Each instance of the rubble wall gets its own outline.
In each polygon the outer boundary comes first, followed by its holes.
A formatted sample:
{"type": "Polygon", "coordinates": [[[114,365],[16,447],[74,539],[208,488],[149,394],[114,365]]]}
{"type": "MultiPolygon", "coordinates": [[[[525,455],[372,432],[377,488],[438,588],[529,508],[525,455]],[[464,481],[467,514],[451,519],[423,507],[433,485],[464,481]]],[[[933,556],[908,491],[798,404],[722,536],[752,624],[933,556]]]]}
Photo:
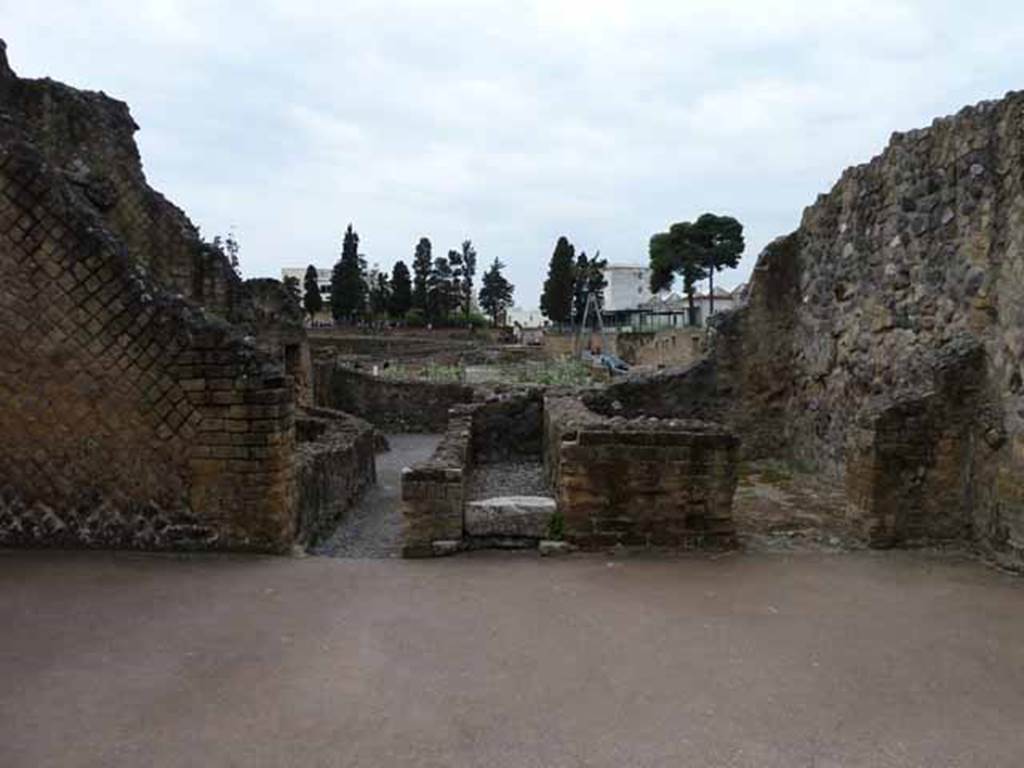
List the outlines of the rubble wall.
{"type": "Polygon", "coordinates": [[[1004,99],[967,108],[924,129],[894,135],[886,151],[866,164],[848,169],[833,189],[805,211],[799,231],[768,246],[754,270],[748,306],[717,320],[711,359],[690,368],[615,387],[594,406],[609,411],[717,417],[734,426],[750,456],[785,456],[846,481],[875,543],[896,545],[922,538],[967,538],[1010,565],[1024,562],[1024,247],[1024,93],[1009,93],[1004,99]]]}
{"type": "Polygon", "coordinates": [[[475,396],[472,387],[456,383],[441,383],[390,379],[382,376],[375,376],[332,361],[316,361],[314,365],[314,396],[316,406],[345,411],[365,419],[383,431],[402,433],[444,433],[447,427],[449,410],[454,406],[471,402],[475,396]]]}

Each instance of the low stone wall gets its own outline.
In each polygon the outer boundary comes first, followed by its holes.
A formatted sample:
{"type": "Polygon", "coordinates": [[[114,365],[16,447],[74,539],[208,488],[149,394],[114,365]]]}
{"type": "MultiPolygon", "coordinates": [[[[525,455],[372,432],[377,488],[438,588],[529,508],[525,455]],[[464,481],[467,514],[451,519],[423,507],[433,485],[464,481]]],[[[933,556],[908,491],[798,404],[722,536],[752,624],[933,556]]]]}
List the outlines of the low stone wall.
{"type": "Polygon", "coordinates": [[[315,363],[314,368],[314,401],[316,406],[345,411],[368,421],[379,429],[388,432],[440,433],[446,430],[449,410],[455,405],[472,402],[474,395],[472,387],[454,383],[438,383],[387,379],[340,365],[333,361],[315,363]]]}
{"type": "Polygon", "coordinates": [[[333,530],[347,512],[369,487],[376,483],[375,454],[379,443],[377,431],[367,422],[340,412],[324,409],[305,409],[296,418],[297,448],[296,452],[298,496],[295,525],[297,542],[304,545],[314,544],[333,530]]]}
{"type": "Polygon", "coordinates": [[[654,332],[636,333],[619,333],[614,335],[616,354],[631,366],[652,367],[690,365],[704,355],[704,331],[692,328],[671,328],[654,332]]]}
{"type": "Polygon", "coordinates": [[[460,542],[463,536],[466,481],[472,458],[472,408],[458,407],[453,411],[444,437],[431,458],[403,471],[402,480],[402,509],[405,527],[402,553],[404,557],[431,557],[435,552],[435,542],[460,542]]]}
{"type": "Polygon", "coordinates": [[[591,411],[576,397],[551,396],[545,399],[545,463],[563,521],[566,539],[580,547],[593,549],[616,545],[658,547],[724,547],[734,544],[735,532],[732,516],[732,500],[737,481],[738,439],[722,427],[707,422],[674,420],[607,418],[591,411]]]}

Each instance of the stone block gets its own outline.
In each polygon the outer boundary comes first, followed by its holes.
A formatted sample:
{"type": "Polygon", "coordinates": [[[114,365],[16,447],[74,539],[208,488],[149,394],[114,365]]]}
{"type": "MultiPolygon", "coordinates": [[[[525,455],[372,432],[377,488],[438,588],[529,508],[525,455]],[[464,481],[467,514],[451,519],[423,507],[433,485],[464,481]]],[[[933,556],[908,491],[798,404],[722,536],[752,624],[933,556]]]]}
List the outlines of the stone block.
{"type": "Polygon", "coordinates": [[[465,525],[466,533],[471,536],[490,536],[535,538],[540,539],[547,535],[551,521],[556,511],[556,502],[550,497],[510,496],[470,502],[466,505],[465,516],[465,525]]]}

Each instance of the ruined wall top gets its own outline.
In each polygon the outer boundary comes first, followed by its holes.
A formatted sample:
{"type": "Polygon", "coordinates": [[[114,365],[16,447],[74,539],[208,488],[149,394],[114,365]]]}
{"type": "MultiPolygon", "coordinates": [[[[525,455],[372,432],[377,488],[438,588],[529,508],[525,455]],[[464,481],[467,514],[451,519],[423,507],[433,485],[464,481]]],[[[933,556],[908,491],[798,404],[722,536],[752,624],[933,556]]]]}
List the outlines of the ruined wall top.
{"type": "Polygon", "coordinates": [[[19,141],[30,145],[64,176],[82,205],[91,208],[123,243],[132,259],[169,292],[178,294],[235,323],[249,319],[251,308],[241,282],[224,256],[201,240],[197,229],[183,212],[147,184],[134,134],[139,128],[125,103],[100,92],[81,90],[47,78],[39,79],[20,78],[10,68],[5,54],[0,62],[0,126],[5,144],[19,141]]]}

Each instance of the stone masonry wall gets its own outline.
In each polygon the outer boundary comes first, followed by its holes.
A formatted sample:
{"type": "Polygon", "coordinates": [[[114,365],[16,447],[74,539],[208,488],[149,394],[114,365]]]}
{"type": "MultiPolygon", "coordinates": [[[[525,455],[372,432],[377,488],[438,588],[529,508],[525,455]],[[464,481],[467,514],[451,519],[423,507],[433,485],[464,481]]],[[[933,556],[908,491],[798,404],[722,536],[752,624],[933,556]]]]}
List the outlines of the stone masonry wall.
{"type": "Polygon", "coordinates": [[[369,374],[329,361],[317,361],[314,365],[314,389],[316,405],[348,412],[365,419],[383,431],[404,432],[443,433],[447,426],[449,411],[454,405],[472,402],[474,395],[472,387],[454,383],[441,383],[395,380],[369,374]]]}
{"type": "Polygon", "coordinates": [[[296,538],[302,544],[314,544],[334,530],[345,514],[368,488],[376,482],[375,455],[379,439],[376,430],[367,422],[340,412],[321,409],[307,409],[296,419],[298,469],[296,483],[298,491],[296,538]]]}
{"type": "MultiPolygon", "coordinates": [[[[193,229],[174,219],[162,197],[142,194],[132,185],[143,184],[134,146],[122,143],[130,120],[125,107],[99,94],[87,94],[47,81],[22,81],[12,75],[0,44],[0,349],[0,544],[166,548],[229,548],[279,551],[288,547],[295,533],[294,383],[247,339],[244,330],[209,315],[153,278],[178,263],[178,256],[162,262],[166,253],[199,253],[193,229]],[[149,218],[135,230],[128,223],[140,207],[149,218]],[[103,170],[102,178],[78,174],[82,166],[103,170]]],[[[230,315],[233,282],[217,280],[217,305],[230,315]]]]}
{"type": "Polygon", "coordinates": [[[545,463],[569,542],[588,549],[603,548],[615,545],[688,548],[725,547],[733,545],[736,535],[732,517],[732,500],[737,481],[738,440],[726,430],[710,423],[643,419],[605,418],[588,410],[578,398],[553,396],[545,399],[545,463]]]}
{"type": "Polygon", "coordinates": [[[405,470],[402,475],[403,557],[429,557],[434,554],[433,543],[439,541],[458,542],[463,538],[466,483],[472,460],[472,409],[468,407],[455,407],[444,436],[431,458],[405,470]]]}
{"type": "Polygon", "coordinates": [[[147,185],[133,133],[138,129],[126,104],[101,93],[79,90],[49,79],[34,80],[17,78],[7,65],[5,53],[0,49],[0,107],[7,120],[19,126],[48,165],[57,171],[73,189],[87,200],[103,226],[116,234],[130,257],[155,283],[200,305],[226,319],[236,322],[249,320],[249,307],[242,283],[220,252],[202,242],[197,230],[181,210],[147,185]]]}
{"type": "Polygon", "coordinates": [[[717,320],[711,359],[685,370],[614,387],[593,407],[630,413],[720,417],[742,436],[748,456],[785,456],[845,481],[863,516],[863,525],[877,544],[899,544],[923,538],[966,537],[1006,564],[1024,566],[1024,301],[1024,93],[1011,93],[1001,100],[967,108],[924,129],[894,135],[886,151],[866,164],[847,170],[833,189],[805,211],[800,230],[765,249],[753,273],[749,306],[717,320]]]}

